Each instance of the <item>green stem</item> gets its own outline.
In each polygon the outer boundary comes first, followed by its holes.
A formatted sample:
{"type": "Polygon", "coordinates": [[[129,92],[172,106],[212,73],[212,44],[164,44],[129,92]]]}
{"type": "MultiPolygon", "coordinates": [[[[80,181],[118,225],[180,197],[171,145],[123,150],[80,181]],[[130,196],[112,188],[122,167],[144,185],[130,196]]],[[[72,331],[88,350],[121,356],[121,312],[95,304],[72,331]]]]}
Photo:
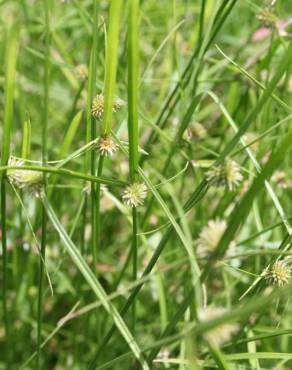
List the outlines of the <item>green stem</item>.
{"type": "MultiPolygon", "coordinates": [[[[94,6],[93,11],[94,17],[92,33],[93,31],[92,55],[90,76],[91,74],[89,89],[89,101],[91,102],[96,92],[96,77],[97,61],[98,27],[98,1],[94,0],[94,6]]],[[[99,207],[99,197],[97,188],[101,186],[91,182],[91,214],[92,236],[92,246],[93,266],[93,270],[96,274],[97,254],[98,247],[97,228],[98,228],[97,221],[97,215],[99,207]]],[[[96,169],[97,165],[97,161],[96,150],[91,150],[91,175],[95,176],[97,171],[96,169]]],[[[96,126],[96,122],[94,118],[90,116],[91,134],[91,141],[96,139],[97,133],[96,126]]]]}
{"type": "Polygon", "coordinates": [[[5,179],[2,179],[1,184],[1,220],[2,242],[2,293],[3,313],[3,317],[5,332],[6,343],[5,348],[6,361],[8,366],[9,362],[9,358],[8,354],[10,350],[9,345],[10,341],[9,330],[8,314],[7,309],[7,245],[6,222],[6,186],[5,179]]]}
{"type": "MultiPolygon", "coordinates": [[[[137,247],[138,240],[137,236],[138,230],[138,222],[137,211],[135,207],[132,210],[132,224],[133,222],[132,231],[132,277],[133,281],[137,281],[137,274],[138,256],[137,247]]],[[[136,306],[135,302],[133,302],[132,313],[132,329],[135,334],[136,310],[136,306]]]]}
{"type": "MultiPolygon", "coordinates": [[[[131,0],[129,5],[128,24],[128,113],[128,125],[129,147],[130,175],[131,183],[134,183],[138,177],[139,160],[138,151],[138,142],[139,138],[138,127],[138,107],[139,73],[139,0],[131,0]]],[[[134,282],[137,278],[137,254],[138,236],[137,238],[138,228],[138,219],[137,210],[133,207],[132,214],[132,278],[134,282]]],[[[132,309],[132,324],[133,330],[135,330],[136,312],[136,306],[134,301],[132,309]]]]}
{"type": "MultiPolygon", "coordinates": [[[[50,37],[51,39],[50,30],[50,0],[46,0],[44,3],[45,25],[45,49],[44,72],[43,89],[44,93],[43,110],[42,139],[42,165],[46,166],[48,158],[47,136],[48,132],[48,112],[49,90],[50,48],[50,37]]],[[[46,212],[42,204],[41,227],[41,257],[39,263],[39,274],[38,285],[39,283],[38,302],[37,327],[37,348],[36,369],[39,370],[41,367],[41,355],[40,357],[41,347],[42,316],[43,294],[44,266],[45,262],[47,234],[46,230],[47,218],[46,212]]],[[[45,171],[43,174],[44,190],[42,191],[46,192],[47,178],[45,171]]]]}
{"type": "MultiPolygon", "coordinates": [[[[8,36],[6,44],[5,73],[5,97],[4,106],[3,129],[1,164],[2,167],[7,165],[10,153],[10,146],[13,116],[13,107],[14,91],[16,72],[16,67],[18,47],[18,37],[19,33],[16,20],[16,24],[11,27],[8,31],[8,36]]],[[[10,335],[9,320],[7,306],[7,274],[8,270],[7,251],[7,236],[6,213],[6,185],[5,181],[6,171],[4,171],[0,173],[1,187],[1,221],[2,243],[2,290],[3,312],[3,317],[5,332],[5,348],[6,364],[7,368],[10,368],[10,354],[12,351],[12,347],[10,341],[10,335]]]]}
{"type": "Polygon", "coordinates": [[[102,125],[102,136],[110,134],[112,123],[113,106],[115,90],[118,59],[118,51],[119,37],[120,21],[122,10],[123,1],[121,0],[110,1],[109,24],[108,39],[106,51],[105,73],[104,94],[104,99],[105,103],[104,108],[104,117],[102,125]]]}

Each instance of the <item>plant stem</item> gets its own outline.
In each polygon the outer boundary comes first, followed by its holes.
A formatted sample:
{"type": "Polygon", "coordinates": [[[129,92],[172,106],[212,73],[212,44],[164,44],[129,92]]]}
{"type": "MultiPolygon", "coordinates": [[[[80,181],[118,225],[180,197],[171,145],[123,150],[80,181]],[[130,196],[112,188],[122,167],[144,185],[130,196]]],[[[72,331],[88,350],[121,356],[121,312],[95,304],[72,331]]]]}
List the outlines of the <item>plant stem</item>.
{"type": "MultiPolygon", "coordinates": [[[[44,71],[43,90],[44,94],[43,107],[42,141],[42,165],[46,167],[48,156],[47,144],[48,118],[49,85],[50,51],[50,37],[51,39],[50,30],[50,0],[45,0],[44,4],[45,24],[45,48],[44,71]]],[[[36,369],[39,370],[41,367],[41,357],[40,359],[41,345],[42,318],[43,292],[44,268],[46,253],[47,231],[46,232],[47,217],[46,212],[42,204],[41,217],[41,257],[39,263],[39,272],[38,285],[39,285],[38,298],[37,331],[37,346],[36,369]]],[[[47,181],[46,174],[44,171],[43,176],[43,191],[46,192],[47,181]]]]}
{"type": "MultiPolygon", "coordinates": [[[[115,0],[110,3],[109,18],[109,27],[107,44],[106,49],[105,74],[104,91],[104,117],[101,130],[101,136],[109,135],[111,130],[114,96],[116,81],[116,77],[118,57],[118,46],[119,34],[121,11],[123,2],[120,0],[115,0]]],[[[101,229],[100,224],[101,220],[100,213],[100,199],[101,191],[100,184],[96,184],[96,196],[95,219],[94,231],[95,235],[94,239],[96,244],[95,248],[97,252],[100,248],[100,237],[101,239],[100,231],[101,229]]],[[[104,156],[100,154],[98,167],[97,176],[101,176],[102,174],[104,162],[104,156]]]]}
{"type": "MultiPolygon", "coordinates": [[[[13,116],[13,105],[14,91],[16,72],[17,53],[18,51],[18,26],[13,25],[8,31],[8,37],[6,45],[5,74],[5,95],[4,108],[3,131],[2,153],[1,158],[1,166],[5,166],[7,165],[10,153],[10,146],[13,116]]],[[[10,333],[8,312],[7,305],[7,274],[8,270],[7,251],[7,236],[6,213],[6,171],[0,172],[1,187],[1,222],[2,244],[2,291],[3,313],[3,317],[5,333],[5,352],[7,369],[9,365],[10,358],[9,353],[11,353],[10,333]]]]}
{"type": "MultiPolygon", "coordinates": [[[[89,88],[88,99],[91,105],[93,97],[96,93],[96,80],[97,58],[98,29],[98,1],[94,0],[93,17],[94,17],[92,30],[93,34],[93,38],[91,55],[90,74],[90,81],[89,88]]],[[[97,211],[99,207],[98,193],[97,189],[98,185],[94,183],[91,183],[91,213],[92,235],[92,246],[93,266],[93,270],[96,274],[97,254],[98,247],[97,234],[97,211]]],[[[96,123],[95,119],[91,115],[90,109],[88,113],[88,118],[90,125],[91,136],[91,140],[95,140],[97,135],[96,128],[96,123]]],[[[97,171],[96,169],[97,165],[97,161],[96,150],[91,150],[91,175],[95,176],[97,171]]]]}
{"type": "MultiPolygon", "coordinates": [[[[138,130],[138,98],[139,76],[139,0],[131,0],[129,4],[128,25],[128,126],[129,148],[130,174],[130,179],[131,183],[137,182],[138,174],[138,137],[139,139],[138,130]]],[[[132,211],[132,278],[134,282],[137,278],[137,251],[138,239],[137,235],[138,231],[138,215],[135,206],[132,211]]],[[[132,312],[132,328],[135,329],[136,313],[135,303],[133,303],[132,312]]]]}
{"type": "Polygon", "coordinates": [[[2,242],[2,293],[3,313],[3,317],[5,332],[6,344],[5,348],[6,362],[8,367],[9,361],[9,355],[8,357],[10,340],[9,331],[9,327],[7,307],[7,246],[6,223],[6,186],[5,179],[1,179],[1,220],[2,242]]]}

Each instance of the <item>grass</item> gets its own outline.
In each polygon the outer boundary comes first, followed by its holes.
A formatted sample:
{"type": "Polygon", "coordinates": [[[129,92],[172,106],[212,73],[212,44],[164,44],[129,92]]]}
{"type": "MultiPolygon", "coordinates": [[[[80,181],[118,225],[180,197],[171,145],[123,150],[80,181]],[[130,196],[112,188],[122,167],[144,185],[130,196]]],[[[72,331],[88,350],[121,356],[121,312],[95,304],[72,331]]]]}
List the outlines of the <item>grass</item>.
{"type": "Polygon", "coordinates": [[[24,0],[19,2],[3,1],[0,5],[1,25],[0,112],[1,157],[0,170],[1,202],[1,280],[0,369],[89,369],[175,369],[179,370],[222,369],[291,369],[291,224],[291,150],[292,146],[291,113],[291,70],[292,60],[291,25],[281,26],[292,18],[292,6],[283,0],[271,1],[201,0],[195,1],[85,0],[29,2],[24,0]]]}

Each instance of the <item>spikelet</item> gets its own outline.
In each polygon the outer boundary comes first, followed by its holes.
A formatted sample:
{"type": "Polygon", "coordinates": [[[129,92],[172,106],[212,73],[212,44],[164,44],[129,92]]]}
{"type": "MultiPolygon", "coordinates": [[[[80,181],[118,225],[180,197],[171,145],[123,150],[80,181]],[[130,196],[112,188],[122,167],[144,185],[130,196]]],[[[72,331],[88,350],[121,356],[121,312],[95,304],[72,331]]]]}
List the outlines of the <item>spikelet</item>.
{"type": "Polygon", "coordinates": [[[130,207],[136,207],[143,204],[145,197],[146,199],[147,193],[147,189],[144,183],[134,183],[132,184],[127,186],[125,190],[124,190],[122,194],[122,198],[125,204],[130,207]]]}
{"type": "MultiPolygon", "coordinates": [[[[229,341],[232,337],[239,329],[239,325],[236,323],[225,323],[212,329],[204,333],[204,338],[210,343],[214,345],[219,346],[229,341]]],[[[226,310],[222,307],[206,307],[201,310],[198,315],[201,322],[207,322],[211,320],[219,317],[225,314],[226,310]]]]}
{"type": "Polygon", "coordinates": [[[240,171],[240,168],[236,161],[230,159],[226,159],[223,163],[213,167],[207,172],[206,177],[208,182],[210,186],[219,187],[225,187],[232,191],[236,188],[243,179],[243,177],[240,171]]]}
{"type": "MultiPolygon", "coordinates": [[[[104,104],[105,106],[104,95],[101,93],[95,96],[93,100],[91,112],[94,118],[101,120],[104,114],[104,104]]],[[[122,99],[118,98],[115,98],[113,104],[113,112],[115,112],[122,107],[125,103],[122,99]]]]}
{"type": "Polygon", "coordinates": [[[75,66],[75,74],[77,78],[81,81],[85,81],[88,77],[88,69],[87,65],[83,64],[82,64],[75,66]]]}
{"type": "MultiPolygon", "coordinates": [[[[30,193],[38,197],[40,196],[42,188],[43,180],[43,176],[41,172],[29,170],[21,169],[7,169],[7,175],[9,180],[13,185],[30,193]]],[[[14,157],[10,157],[8,165],[12,167],[17,167],[21,168],[24,164],[24,161],[20,159],[14,157]]]]}
{"type": "Polygon", "coordinates": [[[218,244],[222,236],[226,229],[227,225],[225,221],[223,220],[215,219],[217,220],[210,220],[206,226],[204,226],[199,235],[199,237],[197,240],[197,252],[198,256],[203,257],[205,257],[209,255],[214,251],[218,244]]]}
{"type": "Polygon", "coordinates": [[[110,135],[107,135],[99,138],[97,145],[98,150],[102,156],[111,156],[116,152],[117,148],[117,147],[114,140],[113,139],[110,135]]]}
{"type": "Polygon", "coordinates": [[[281,287],[288,283],[291,277],[291,268],[283,261],[277,261],[264,272],[265,279],[266,279],[269,284],[277,285],[281,287]]]}

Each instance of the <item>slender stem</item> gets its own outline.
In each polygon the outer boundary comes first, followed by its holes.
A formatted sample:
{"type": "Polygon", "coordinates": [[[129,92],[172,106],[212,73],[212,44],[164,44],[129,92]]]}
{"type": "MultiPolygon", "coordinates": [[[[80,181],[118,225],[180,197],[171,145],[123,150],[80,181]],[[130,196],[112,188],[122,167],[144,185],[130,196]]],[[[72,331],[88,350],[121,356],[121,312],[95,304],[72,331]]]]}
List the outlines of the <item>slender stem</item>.
{"type": "MultiPolygon", "coordinates": [[[[105,136],[110,134],[112,122],[113,105],[116,80],[116,74],[118,59],[118,46],[120,21],[122,6],[122,0],[115,0],[110,3],[109,18],[109,25],[108,38],[106,48],[105,74],[104,91],[104,117],[101,130],[101,136],[105,136]]],[[[100,247],[101,230],[100,199],[101,191],[100,184],[97,184],[95,189],[96,193],[96,205],[94,210],[95,214],[95,224],[93,230],[95,234],[94,240],[95,244],[96,254],[100,247]]],[[[101,177],[104,163],[104,156],[100,154],[97,175],[101,177]]]]}
{"type": "MultiPolygon", "coordinates": [[[[98,29],[98,1],[94,0],[94,6],[93,11],[94,17],[92,33],[93,31],[93,38],[91,56],[90,75],[89,94],[89,101],[91,102],[96,92],[96,80],[97,58],[98,29]]],[[[91,213],[92,235],[92,247],[93,265],[93,269],[96,274],[97,254],[98,247],[97,232],[97,214],[99,206],[98,192],[97,188],[101,185],[94,184],[96,183],[91,183],[91,213]]],[[[92,149],[91,154],[91,175],[95,176],[97,172],[97,160],[96,151],[92,149]]],[[[94,118],[90,116],[90,110],[88,118],[90,122],[91,140],[96,139],[97,133],[96,126],[96,122],[94,118]]]]}
{"type": "Polygon", "coordinates": [[[123,1],[121,0],[110,1],[109,22],[108,40],[106,48],[105,76],[104,91],[104,99],[105,103],[104,108],[104,117],[102,125],[102,135],[106,135],[110,134],[112,123],[113,106],[115,90],[118,59],[118,54],[119,34],[121,13],[123,1]]]}
{"type": "Polygon", "coordinates": [[[202,39],[203,35],[204,22],[205,14],[206,3],[206,0],[201,0],[201,9],[200,13],[199,30],[199,37],[198,35],[199,43],[202,39]]]}
{"type": "MultiPolygon", "coordinates": [[[[137,281],[137,272],[138,258],[137,247],[138,242],[137,238],[138,228],[138,222],[137,211],[135,207],[132,210],[132,224],[133,222],[132,231],[132,277],[133,281],[137,281]]],[[[133,332],[135,332],[136,312],[136,306],[135,302],[133,302],[132,313],[132,326],[133,332]]]]}
{"type": "MultiPolygon", "coordinates": [[[[43,107],[42,141],[42,165],[46,166],[48,158],[47,139],[48,113],[49,91],[49,75],[50,61],[49,63],[50,55],[50,37],[51,39],[50,30],[50,0],[45,0],[44,4],[45,24],[45,48],[44,71],[43,90],[44,94],[43,107]]],[[[45,264],[47,232],[46,230],[47,218],[46,212],[42,204],[41,219],[41,257],[39,263],[39,277],[38,282],[39,286],[38,299],[37,331],[37,346],[36,369],[41,369],[41,357],[40,355],[41,349],[42,314],[43,296],[44,265],[45,264]]],[[[46,192],[46,174],[44,171],[43,176],[44,187],[43,191],[46,192]]]]}
{"type": "Polygon", "coordinates": [[[9,333],[9,327],[7,307],[7,246],[6,223],[6,186],[5,179],[1,179],[1,220],[2,242],[2,293],[3,313],[3,317],[5,332],[6,341],[5,352],[7,365],[8,367],[9,361],[8,354],[10,350],[9,347],[10,338],[9,333]]]}
{"type": "MultiPolygon", "coordinates": [[[[138,128],[138,104],[139,70],[139,0],[131,0],[129,5],[128,24],[128,107],[129,111],[128,116],[129,155],[130,167],[130,179],[131,183],[137,181],[138,175],[139,160],[138,151],[138,141],[139,137],[138,128]]],[[[137,251],[138,239],[137,235],[138,231],[138,216],[136,208],[133,208],[132,213],[132,278],[134,282],[137,278],[137,255],[138,255],[137,251]]],[[[136,313],[136,307],[135,302],[133,302],[132,311],[132,328],[135,329],[136,313]]]]}
{"type": "MultiPolygon", "coordinates": [[[[10,146],[13,116],[13,104],[16,69],[18,46],[18,26],[14,25],[8,30],[8,36],[6,45],[5,74],[5,95],[4,108],[3,131],[1,161],[1,166],[5,166],[7,165],[10,153],[10,146]]],[[[10,342],[10,335],[9,320],[7,306],[7,261],[7,236],[6,213],[6,185],[5,181],[6,171],[4,171],[0,173],[1,187],[1,221],[2,243],[2,291],[3,313],[3,317],[5,333],[5,352],[7,368],[10,368],[10,355],[13,347],[10,342]]]]}

